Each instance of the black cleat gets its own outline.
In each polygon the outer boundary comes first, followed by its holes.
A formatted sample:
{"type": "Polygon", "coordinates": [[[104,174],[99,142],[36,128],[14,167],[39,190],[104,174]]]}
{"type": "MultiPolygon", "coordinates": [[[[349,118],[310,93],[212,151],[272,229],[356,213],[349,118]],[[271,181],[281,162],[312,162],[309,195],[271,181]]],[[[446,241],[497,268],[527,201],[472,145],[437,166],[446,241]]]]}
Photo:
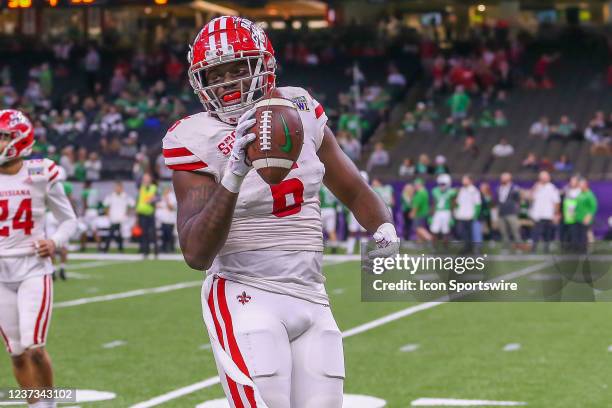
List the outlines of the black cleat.
{"type": "Polygon", "coordinates": [[[65,281],[67,279],[66,275],[65,270],[64,268],[60,268],[59,271],[59,275],[60,279],[65,281]]]}

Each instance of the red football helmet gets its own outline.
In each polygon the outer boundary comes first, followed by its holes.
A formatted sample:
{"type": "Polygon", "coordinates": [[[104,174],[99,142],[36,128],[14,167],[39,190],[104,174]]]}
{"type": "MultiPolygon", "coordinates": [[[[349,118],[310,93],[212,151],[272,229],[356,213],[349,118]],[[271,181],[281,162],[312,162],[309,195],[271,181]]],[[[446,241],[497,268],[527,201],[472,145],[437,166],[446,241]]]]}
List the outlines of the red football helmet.
{"type": "Polygon", "coordinates": [[[34,144],[34,129],[28,118],[21,111],[11,109],[0,110],[0,139],[10,139],[9,143],[0,152],[0,165],[19,157],[25,157],[30,155],[34,144]]]}
{"type": "Polygon", "coordinates": [[[233,16],[223,16],[214,19],[204,26],[197,36],[188,54],[188,61],[190,65],[188,72],[190,83],[206,110],[213,112],[223,121],[227,123],[235,124],[237,120],[246,110],[264,97],[275,85],[275,74],[276,64],[273,47],[263,29],[247,19],[233,16]],[[249,75],[238,79],[215,84],[209,86],[206,82],[206,72],[209,68],[236,61],[245,61],[249,70],[249,75]],[[240,95],[234,93],[226,97],[234,99],[240,98],[240,101],[225,107],[214,91],[220,87],[231,86],[240,83],[240,95]]]}

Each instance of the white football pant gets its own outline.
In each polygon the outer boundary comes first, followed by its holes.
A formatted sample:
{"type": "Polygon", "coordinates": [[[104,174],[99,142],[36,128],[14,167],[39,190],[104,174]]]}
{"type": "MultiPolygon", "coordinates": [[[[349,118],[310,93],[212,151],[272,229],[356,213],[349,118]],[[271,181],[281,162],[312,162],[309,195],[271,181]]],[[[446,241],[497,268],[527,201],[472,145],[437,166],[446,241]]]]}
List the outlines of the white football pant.
{"type": "Polygon", "coordinates": [[[290,296],[273,293],[210,275],[205,282],[202,293],[202,299],[204,315],[223,388],[232,408],[342,408],[344,368],[342,337],[329,307],[290,296]]]}
{"type": "Polygon", "coordinates": [[[52,312],[53,296],[53,284],[51,274],[33,277],[20,282],[10,283],[0,283],[0,335],[3,339],[8,352],[14,356],[20,355],[29,348],[41,347],[45,345],[52,312]]]}

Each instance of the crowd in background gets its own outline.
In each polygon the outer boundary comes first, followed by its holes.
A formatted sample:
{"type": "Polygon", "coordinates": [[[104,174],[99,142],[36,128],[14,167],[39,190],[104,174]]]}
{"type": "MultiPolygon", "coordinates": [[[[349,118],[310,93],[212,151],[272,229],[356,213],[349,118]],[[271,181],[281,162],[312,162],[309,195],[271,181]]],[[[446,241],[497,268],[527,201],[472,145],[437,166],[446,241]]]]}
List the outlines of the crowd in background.
{"type": "MultiPolygon", "coordinates": [[[[549,172],[541,171],[532,186],[522,187],[514,182],[510,173],[503,173],[495,189],[486,181],[477,183],[471,175],[464,175],[454,183],[448,173],[439,173],[435,184],[428,186],[424,180],[418,177],[412,182],[401,185],[386,184],[375,178],[371,184],[394,215],[396,225],[406,243],[417,242],[429,248],[456,250],[462,253],[480,253],[484,242],[501,242],[503,252],[550,252],[552,242],[559,242],[562,251],[585,252],[594,241],[592,226],[598,211],[598,199],[589,187],[589,180],[576,174],[560,189],[553,184],[549,172]],[[459,247],[452,242],[461,242],[459,247]]],[[[334,231],[327,231],[327,237],[347,236],[347,251],[352,252],[350,223],[346,220],[343,231],[334,223],[334,231]]],[[[336,202],[337,216],[344,217],[346,210],[336,202]]],[[[329,203],[329,199],[321,197],[322,203],[329,203]]]]}

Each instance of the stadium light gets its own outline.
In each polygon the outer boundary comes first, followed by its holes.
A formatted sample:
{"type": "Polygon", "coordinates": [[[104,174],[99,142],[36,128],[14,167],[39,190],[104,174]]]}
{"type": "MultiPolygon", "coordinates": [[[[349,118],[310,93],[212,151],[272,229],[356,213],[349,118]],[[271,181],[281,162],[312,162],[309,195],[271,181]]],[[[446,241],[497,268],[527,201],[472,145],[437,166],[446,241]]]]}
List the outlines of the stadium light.
{"type": "Polygon", "coordinates": [[[168,0],[154,0],[154,3],[157,5],[166,5],[168,2],[168,0]]]}
{"type": "Polygon", "coordinates": [[[486,11],[486,6],[483,4],[481,4],[477,6],[477,10],[482,13],[486,11]]]}

